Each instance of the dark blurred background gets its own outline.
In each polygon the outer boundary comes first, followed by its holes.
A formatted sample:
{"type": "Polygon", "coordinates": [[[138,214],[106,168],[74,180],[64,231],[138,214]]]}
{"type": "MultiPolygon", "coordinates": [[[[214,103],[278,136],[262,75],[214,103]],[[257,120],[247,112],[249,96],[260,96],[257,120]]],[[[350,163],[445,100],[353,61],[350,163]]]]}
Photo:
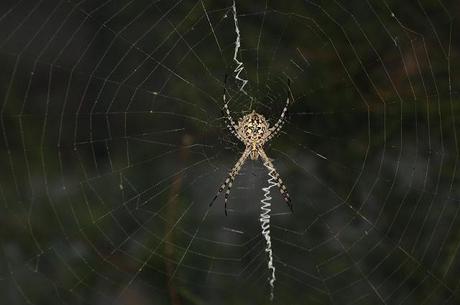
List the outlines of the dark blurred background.
{"type": "Polygon", "coordinates": [[[460,304],[460,298],[459,87],[460,74],[459,1],[424,0],[418,1],[236,1],[241,39],[239,58],[245,65],[241,76],[249,81],[243,94],[235,77],[234,51],[236,38],[231,1],[121,0],[1,1],[0,10],[0,304],[269,304],[267,258],[259,221],[260,205],[268,175],[260,161],[248,161],[235,182],[229,201],[229,215],[225,217],[222,197],[209,209],[211,199],[245,148],[228,132],[222,112],[223,75],[228,74],[229,106],[236,119],[255,109],[274,123],[284,107],[289,78],[294,98],[283,133],[265,146],[291,194],[295,212],[291,214],[276,189],[272,190],[271,233],[276,273],[274,304],[460,304]]]}

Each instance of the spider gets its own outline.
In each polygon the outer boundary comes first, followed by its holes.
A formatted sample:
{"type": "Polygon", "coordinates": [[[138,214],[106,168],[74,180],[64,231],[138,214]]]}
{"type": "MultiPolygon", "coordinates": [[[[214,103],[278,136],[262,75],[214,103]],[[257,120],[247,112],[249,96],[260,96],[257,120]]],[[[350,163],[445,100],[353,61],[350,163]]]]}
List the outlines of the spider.
{"type": "Polygon", "coordinates": [[[223,190],[227,189],[225,195],[225,215],[227,215],[227,202],[235,178],[238,174],[248,157],[253,160],[257,160],[260,157],[269,171],[273,170],[273,174],[276,180],[278,188],[286,203],[292,212],[293,210],[289,194],[279,174],[274,168],[273,164],[265,152],[263,146],[280,132],[283,126],[290,101],[290,82],[288,79],[288,93],[285,105],[277,122],[271,128],[264,116],[254,111],[244,116],[238,120],[238,124],[236,124],[232,117],[226,101],[226,84],[227,76],[225,76],[225,83],[223,96],[224,108],[224,114],[228,122],[227,126],[230,132],[246,146],[242,155],[228,175],[226,179],[219,189],[209,206],[211,206],[223,190]]]}

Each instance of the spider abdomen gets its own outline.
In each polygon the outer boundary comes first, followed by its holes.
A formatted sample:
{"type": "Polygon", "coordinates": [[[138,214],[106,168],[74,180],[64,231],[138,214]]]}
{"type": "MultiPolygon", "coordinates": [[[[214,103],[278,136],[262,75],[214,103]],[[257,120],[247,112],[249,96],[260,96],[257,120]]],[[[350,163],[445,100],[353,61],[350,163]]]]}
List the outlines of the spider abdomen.
{"type": "Polygon", "coordinates": [[[251,113],[246,115],[240,119],[238,126],[238,132],[247,146],[255,147],[256,146],[261,146],[264,144],[267,134],[268,128],[268,124],[265,118],[261,115],[254,111],[251,113]]]}

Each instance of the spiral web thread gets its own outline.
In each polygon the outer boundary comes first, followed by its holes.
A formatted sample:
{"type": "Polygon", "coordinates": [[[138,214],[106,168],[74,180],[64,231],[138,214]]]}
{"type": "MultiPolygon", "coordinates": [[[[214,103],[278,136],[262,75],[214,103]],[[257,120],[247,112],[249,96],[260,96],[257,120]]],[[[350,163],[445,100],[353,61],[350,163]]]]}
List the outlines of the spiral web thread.
{"type": "Polygon", "coordinates": [[[262,234],[266,241],[266,247],[264,251],[268,253],[268,270],[271,270],[271,273],[268,278],[270,286],[270,300],[272,301],[274,297],[274,285],[276,280],[275,271],[276,269],[273,263],[273,254],[271,241],[270,230],[270,220],[271,204],[270,200],[273,198],[270,195],[270,188],[277,186],[275,174],[275,169],[271,166],[269,162],[264,162],[264,164],[269,170],[268,186],[263,188],[264,193],[264,197],[261,201],[261,211],[259,220],[261,224],[262,234]]]}

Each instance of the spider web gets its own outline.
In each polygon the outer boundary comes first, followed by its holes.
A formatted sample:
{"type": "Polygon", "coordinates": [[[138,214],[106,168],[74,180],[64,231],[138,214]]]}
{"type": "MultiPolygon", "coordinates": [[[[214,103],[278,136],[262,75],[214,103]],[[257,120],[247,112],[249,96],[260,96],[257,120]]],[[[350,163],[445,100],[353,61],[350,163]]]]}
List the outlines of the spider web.
{"type": "Polygon", "coordinates": [[[458,271],[460,267],[460,203],[458,167],[459,63],[458,18],[459,5],[454,1],[419,1],[415,3],[396,1],[237,1],[241,45],[238,58],[245,64],[240,76],[248,81],[242,93],[234,73],[235,32],[231,1],[126,1],[122,0],[88,1],[1,1],[0,10],[1,97],[0,102],[1,147],[0,184],[1,259],[0,264],[1,297],[9,304],[234,304],[267,302],[270,293],[264,238],[260,232],[259,213],[268,174],[261,162],[247,162],[236,180],[229,200],[229,217],[224,216],[222,197],[209,209],[209,202],[244,148],[228,131],[221,111],[224,74],[229,73],[229,106],[236,119],[254,109],[275,123],[285,103],[286,79],[290,79],[295,102],[289,107],[289,118],[280,135],[265,147],[289,190],[295,210],[292,215],[279,195],[272,189],[271,238],[276,275],[275,304],[457,304],[460,299],[458,271]]]}

